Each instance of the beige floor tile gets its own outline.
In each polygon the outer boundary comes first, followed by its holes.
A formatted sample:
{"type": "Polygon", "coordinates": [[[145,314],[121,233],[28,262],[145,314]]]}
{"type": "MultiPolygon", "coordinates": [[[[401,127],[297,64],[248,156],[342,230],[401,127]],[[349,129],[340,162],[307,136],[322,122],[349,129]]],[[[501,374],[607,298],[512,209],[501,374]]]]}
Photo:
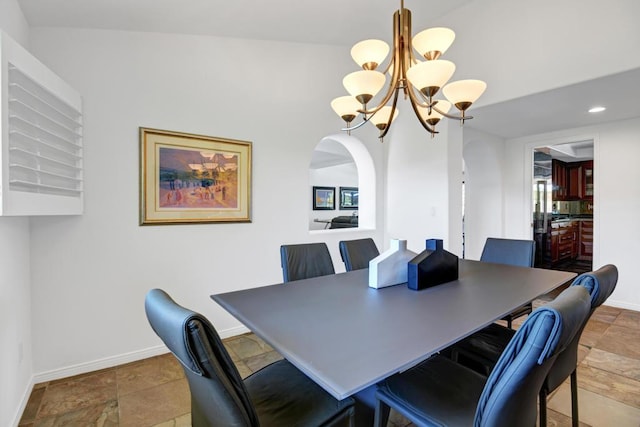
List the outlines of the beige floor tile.
{"type": "Polygon", "coordinates": [[[623,310],[613,323],[614,325],[626,327],[635,329],[640,331],[640,312],[635,312],[627,310],[623,310]]]}
{"type": "MultiPolygon", "coordinates": [[[[547,409],[547,427],[572,427],[572,421],[571,417],[550,409],[547,409]]],[[[579,422],[580,427],[592,427],[585,423],[579,422]]],[[[537,420],[537,425],[539,425],[540,419],[537,420]]]]}
{"type": "Polygon", "coordinates": [[[261,354],[272,350],[266,343],[253,334],[247,334],[229,339],[225,341],[225,346],[231,349],[241,360],[261,354]]]}
{"type": "Polygon", "coordinates": [[[176,418],[159,424],[157,424],[153,427],[192,427],[191,418],[191,414],[187,414],[176,418]]]}
{"type": "Polygon", "coordinates": [[[253,372],[255,372],[270,364],[274,362],[282,359],[282,356],[278,353],[274,351],[270,351],[250,358],[244,359],[243,363],[244,362],[249,369],[253,372]]]}
{"type": "Polygon", "coordinates": [[[120,416],[120,427],[140,427],[151,426],[171,420],[175,418],[186,414],[190,412],[190,393],[186,379],[181,379],[136,392],[129,393],[119,398],[120,416]]]}
{"type": "Polygon", "coordinates": [[[611,325],[611,323],[603,322],[599,320],[595,319],[591,319],[588,323],[584,329],[580,338],[580,344],[590,347],[594,347],[606,331],[611,325]]]}
{"type": "Polygon", "coordinates": [[[640,360],[626,357],[594,348],[589,353],[582,363],[586,365],[639,381],[640,381],[640,360]]]}
{"type": "Polygon", "coordinates": [[[36,417],[44,396],[45,391],[45,387],[35,388],[35,386],[29,398],[21,419],[20,425],[26,424],[34,421],[36,417]]]}
{"type": "Polygon", "coordinates": [[[32,426],[36,427],[82,426],[103,427],[119,427],[119,421],[118,404],[116,400],[112,400],[103,404],[94,405],[44,418],[38,418],[32,426]]]}
{"type": "Polygon", "coordinates": [[[45,391],[38,413],[37,418],[44,418],[60,414],[81,408],[103,404],[107,402],[117,400],[116,379],[115,369],[114,370],[102,371],[94,375],[84,375],[77,377],[73,377],[65,381],[61,381],[51,382],[45,391]]]}
{"type": "MultiPolygon", "coordinates": [[[[638,427],[640,424],[640,409],[629,406],[617,401],[583,389],[578,389],[579,415],[580,421],[594,427],[638,427]]],[[[559,388],[558,392],[548,401],[548,407],[553,410],[561,413],[570,417],[571,411],[570,388],[566,383],[559,388]]]]}
{"type": "Polygon", "coordinates": [[[244,361],[236,361],[234,363],[240,375],[243,379],[252,374],[253,372],[245,363],[244,361]]]}
{"type": "Polygon", "coordinates": [[[578,368],[577,377],[578,375],[578,384],[579,388],[584,389],[623,403],[636,408],[640,408],[640,381],[639,381],[616,374],[582,364],[578,368]]]}
{"type": "Polygon", "coordinates": [[[167,354],[124,365],[116,368],[116,374],[118,393],[119,396],[142,390],[182,378],[184,378],[184,372],[182,366],[172,353],[167,354]]]}
{"type": "Polygon", "coordinates": [[[603,322],[612,323],[616,320],[617,316],[624,310],[622,309],[606,305],[602,305],[596,309],[591,318],[592,319],[598,320],[603,322]]]}
{"type": "Polygon", "coordinates": [[[596,347],[601,350],[631,358],[640,359],[640,329],[636,329],[619,326],[612,324],[597,342],[596,347]]]}

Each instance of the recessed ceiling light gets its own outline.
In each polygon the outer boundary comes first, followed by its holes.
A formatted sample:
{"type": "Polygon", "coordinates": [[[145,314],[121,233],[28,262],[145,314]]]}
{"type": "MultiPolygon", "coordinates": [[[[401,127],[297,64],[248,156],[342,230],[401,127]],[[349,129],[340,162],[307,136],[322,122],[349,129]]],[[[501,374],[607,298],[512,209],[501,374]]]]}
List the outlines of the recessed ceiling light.
{"type": "Polygon", "coordinates": [[[606,110],[606,108],[602,106],[594,106],[587,111],[590,113],[596,113],[601,112],[606,110]]]}

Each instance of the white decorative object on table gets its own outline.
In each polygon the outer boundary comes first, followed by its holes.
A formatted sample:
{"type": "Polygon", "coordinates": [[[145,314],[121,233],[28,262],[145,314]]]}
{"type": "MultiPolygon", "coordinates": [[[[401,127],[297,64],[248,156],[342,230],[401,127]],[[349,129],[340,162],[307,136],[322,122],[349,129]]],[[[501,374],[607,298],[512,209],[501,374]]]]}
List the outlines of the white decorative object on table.
{"type": "Polygon", "coordinates": [[[391,239],[390,248],[369,262],[369,286],[376,289],[404,283],[408,281],[408,262],[416,256],[416,253],[407,249],[407,240],[391,239]]]}

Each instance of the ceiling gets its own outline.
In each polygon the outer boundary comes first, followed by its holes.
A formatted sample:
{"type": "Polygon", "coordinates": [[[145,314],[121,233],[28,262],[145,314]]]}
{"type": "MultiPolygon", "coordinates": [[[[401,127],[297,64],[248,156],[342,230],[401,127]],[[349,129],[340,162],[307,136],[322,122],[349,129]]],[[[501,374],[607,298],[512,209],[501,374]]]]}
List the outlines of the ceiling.
{"type": "MultiPolygon", "coordinates": [[[[400,6],[400,0],[331,0],[313,1],[271,0],[267,1],[247,0],[222,1],[217,0],[17,0],[31,26],[90,28],[206,35],[306,43],[331,44],[349,46],[360,40],[368,38],[381,38],[390,41],[392,29],[392,15],[400,6]]],[[[470,109],[470,114],[475,117],[466,126],[506,138],[512,138],[640,116],[640,68],[630,71],[484,107],[470,109]],[[599,114],[590,114],[585,111],[595,104],[604,105],[608,110],[599,114]]],[[[474,0],[408,0],[404,6],[412,10],[414,29],[428,28],[433,20],[474,0]]]]}

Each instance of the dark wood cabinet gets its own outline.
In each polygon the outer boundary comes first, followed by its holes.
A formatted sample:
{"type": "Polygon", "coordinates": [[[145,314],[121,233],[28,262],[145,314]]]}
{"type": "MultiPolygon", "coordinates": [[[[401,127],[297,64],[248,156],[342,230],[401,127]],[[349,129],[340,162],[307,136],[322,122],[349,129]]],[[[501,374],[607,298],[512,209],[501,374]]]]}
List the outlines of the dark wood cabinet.
{"type": "Polygon", "coordinates": [[[562,221],[552,223],[551,234],[551,262],[555,263],[559,261],[570,259],[574,259],[577,257],[579,248],[577,240],[578,236],[578,221],[562,221]]]}
{"type": "Polygon", "coordinates": [[[567,163],[554,159],[552,162],[552,176],[553,200],[557,201],[574,200],[593,200],[593,161],[588,161],[567,163]]]}
{"type": "Polygon", "coordinates": [[[552,196],[553,200],[566,200],[567,194],[567,173],[565,163],[561,161],[553,159],[552,162],[552,196]]]}
{"type": "Polygon", "coordinates": [[[579,248],[578,259],[583,260],[592,260],[593,254],[592,250],[593,248],[593,221],[580,221],[579,240],[579,248]]]}

